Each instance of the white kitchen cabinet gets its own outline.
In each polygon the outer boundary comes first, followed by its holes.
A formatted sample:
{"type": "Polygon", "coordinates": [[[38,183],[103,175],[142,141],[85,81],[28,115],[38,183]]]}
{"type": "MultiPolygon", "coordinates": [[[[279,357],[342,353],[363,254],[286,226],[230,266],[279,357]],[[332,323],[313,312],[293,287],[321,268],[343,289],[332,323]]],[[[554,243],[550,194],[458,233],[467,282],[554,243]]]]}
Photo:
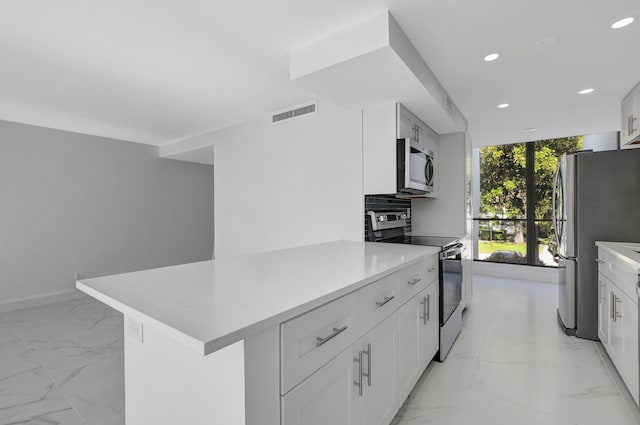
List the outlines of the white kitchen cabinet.
{"type": "Polygon", "coordinates": [[[620,343],[620,362],[622,366],[622,376],[634,399],[637,405],[639,402],[639,375],[638,330],[638,313],[637,298],[632,299],[622,293],[616,300],[616,319],[615,324],[620,327],[620,332],[621,336],[620,343]]]}
{"type": "Polygon", "coordinates": [[[439,301],[438,303],[439,292],[438,283],[434,282],[426,289],[422,299],[423,307],[423,313],[420,317],[422,328],[420,343],[420,355],[421,369],[424,370],[429,364],[439,349],[439,301]]]}
{"type": "Polygon", "coordinates": [[[423,121],[413,114],[410,110],[400,103],[396,103],[397,127],[397,138],[408,138],[423,143],[433,154],[434,177],[433,178],[433,190],[421,197],[430,198],[438,198],[439,179],[438,175],[439,165],[438,161],[439,139],[437,133],[427,126],[423,121]]]}
{"type": "Polygon", "coordinates": [[[398,328],[397,313],[386,319],[347,350],[332,360],[288,393],[282,397],[282,425],[389,425],[399,408],[400,400],[397,389],[398,351],[398,328]]]}
{"type": "Polygon", "coordinates": [[[369,285],[358,291],[358,309],[360,329],[360,335],[363,335],[398,309],[400,297],[399,296],[401,274],[392,274],[369,285]]]}
{"type": "Polygon", "coordinates": [[[609,342],[609,321],[611,301],[610,296],[611,292],[611,288],[609,287],[608,280],[599,274],[598,279],[598,335],[600,340],[606,347],[609,342]]]}
{"type": "Polygon", "coordinates": [[[281,324],[281,368],[284,372],[281,397],[281,425],[299,424],[388,425],[439,348],[438,305],[438,257],[436,253],[428,258],[386,276],[354,292],[281,324]],[[315,350],[306,348],[305,341],[309,338],[318,342],[316,334],[323,335],[333,328],[340,329],[339,325],[359,329],[355,333],[362,336],[332,359],[327,359],[322,350],[330,351],[340,347],[354,335],[343,331],[315,350]],[[307,370],[307,376],[294,375],[296,379],[285,382],[293,370],[307,370]],[[314,372],[310,364],[317,365],[321,361],[327,362],[314,372]],[[312,361],[305,358],[311,355],[318,357],[312,361]],[[359,302],[353,301],[354,295],[359,302]]]}
{"type": "Polygon", "coordinates": [[[631,91],[622,101],[621,108],[621,116],[622,120],[621,125],[621,129],[620,144],[622,148],[640,147],[640,84],[637,84],[631,91]]]}
{"type": "Polygon", "coordinates": [[[359,343],[358,360],[358,366],[362,368],[362,373],[358,373],[356,380],[361,387],[362,391],[358,401],[358,405],[359,425],[388,425],[394,417],[400,406],[400,399],[398,393],[398,378],[397,380],[399,346],[398,341],[398,319],[397,314],[393,314],[377,326],[362,338],[359,343]]]}
{"type": "Polygon", "coordinates": [[[398,374],[400,399],[404,400],[409,394],[424,370],[433,358],[438,350],[438,311],[437,292],[438,286],[437,282],[431,282],[429,286],[410,300],[398,310],[399,334],[399,367],[398,374]]]}
{"type": "Polygon", "coordinates": [[[351,348],[339,355],[287,394],[282,397],[282,425],[324,425],[328,424],[345,425],[358,425],[358,389],[354,384],[358,378],[359,365],[354,361],[354,354],[351,348]]]}
{"type": "Polygon", "coordinates": [[[638,364],[639,360],[638,339],[638,297],[636,293],[636,287],[640,282],[640,270],[628,262],[624,261],[601,246],[598,246],[598,275],[599,287],[598,334],[608,354],[637,404],[639,400],[640,385],[638,364]]]}
{"type": "Polygon", "coordinates": [[[397,194],[397,138],[408,138],[421,141],[434,153],[434,179],[433,192],[423,196],[433,198],[438,196],[438,135],[421,120],[400,103],[388,103],[363,110],[363,146],[364,190],[365,195],[384,194],[397,194]]]}
{"type": "Polygon", "coordinates": [[[281,358],[281,371],[282,393],[284,394],[309,375],[356,341],[358,337],[358,294],[354,292],[281,324],[282,351],[281,358]]]}
{"type": "Polygon", "coordinates": [[[620,290],[615,284],[609,281],[609,287],[610,291],[609,295],[611,302],[608,331],[609,340],[605,346],[611,359],[637,404],[638,402],[639,389],[638,370],[638,313],[637,301],[634,301],[620,290]]]}
{"type": "Polygon", "coordinates": [[[407,108],[402,105],[398,103],[396,104],[397,124],[397,133],[396,137],[399,139],[404,138],[416,139],[415,129],[415,125],[416,125],[414,116],[407,108]]]}
{"type": "Polygon", "coordinates": [[[422,303],[422,292],[415,296],[400,308],[398,312],[399,332],[399,346],[402,347],[399,354],[399,368],[398,372],[399,384],[399,393],[401,400],[407,397],[422,373],[420,354],[420,339],[423,326],[420,319],[423,310],[422,303]]]}

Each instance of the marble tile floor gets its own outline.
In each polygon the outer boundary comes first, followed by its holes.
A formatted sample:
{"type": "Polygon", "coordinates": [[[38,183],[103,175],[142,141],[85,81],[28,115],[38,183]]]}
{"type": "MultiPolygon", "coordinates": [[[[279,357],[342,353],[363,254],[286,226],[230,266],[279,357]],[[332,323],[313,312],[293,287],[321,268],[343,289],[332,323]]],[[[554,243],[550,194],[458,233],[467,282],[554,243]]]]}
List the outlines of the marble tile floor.
{"type": "Polygon", "coordinates": [[[7,425],[21,424],[46,425],[62,424],[124,425],[124,417],[123,327],[121,314],[88,297],[0,315],[0,424],[7,425]]]}
{"type": "Polygon", "coordinates": [[[558,288],[556,284],[520,281],[474,276],[474,299],[463,315],[463,330],[444,363],[432,362],[391,424],[396,425],[482,425],[640,425],[640,413],[604,351],[600,343],[567,336],[560,329],[557,323],[558,288]]]}
{"type": "MultiPolygon", "coordinates": [[[[518,424],[523,425],[640,425],[640,414],[599,344],[563,335],[556,322],[557,286],[553,284],[520,281],[474,276],[474,300],[464,313],[464,329],[444,364],[433,361],[394,420],[392,425],[484,425],[518,424]]],[[[85,296],[76,300],[0,315],[0,424],[124,425],[123,342],[122,315],[85,296]]]]}

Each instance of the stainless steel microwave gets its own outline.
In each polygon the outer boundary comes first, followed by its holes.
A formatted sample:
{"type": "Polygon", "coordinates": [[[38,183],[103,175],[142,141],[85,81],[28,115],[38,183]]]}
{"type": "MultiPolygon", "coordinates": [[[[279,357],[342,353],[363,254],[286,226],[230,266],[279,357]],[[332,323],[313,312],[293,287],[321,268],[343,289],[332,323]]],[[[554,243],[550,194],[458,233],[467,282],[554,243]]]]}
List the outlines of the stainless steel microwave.
{"type": "Polygon", "coordinates": [[[434,169],[434,153],[426,147],[424,143],[408,138],[397,140],[397,192],[401,194],[422,195],[429,193],[433,191],[434,169]]]}

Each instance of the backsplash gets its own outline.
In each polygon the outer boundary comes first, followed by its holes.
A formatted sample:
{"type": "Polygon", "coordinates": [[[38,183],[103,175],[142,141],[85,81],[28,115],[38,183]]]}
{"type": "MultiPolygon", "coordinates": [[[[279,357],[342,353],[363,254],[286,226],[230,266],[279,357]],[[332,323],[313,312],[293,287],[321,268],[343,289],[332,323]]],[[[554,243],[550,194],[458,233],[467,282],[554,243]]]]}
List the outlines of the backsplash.
{"type": "MultiPolygon", "coordinates": [[[[366,211],[396,211],[407,212],[411,207],[411,199],[398,198],[393,195],[365,195],[365,209],[364,207],[365,217],[363,217],[364,223],[364,231],[365,239],[366,241],[367,229],[367,220],[366,211]]],[[[407,224],[404,229],[405,234],[411,232],[411,219],[407,218],[407,224]]]]}

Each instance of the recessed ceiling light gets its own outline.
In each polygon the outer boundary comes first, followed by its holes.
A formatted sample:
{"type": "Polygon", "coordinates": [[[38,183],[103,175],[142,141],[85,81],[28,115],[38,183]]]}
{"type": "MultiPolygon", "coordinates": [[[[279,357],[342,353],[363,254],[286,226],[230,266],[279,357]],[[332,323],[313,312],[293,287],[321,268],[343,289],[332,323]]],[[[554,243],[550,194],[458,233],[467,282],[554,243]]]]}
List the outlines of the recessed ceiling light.
{"type": "Polygon", "coordinates": [[[589,88],[581,90],[577,93],[580,95],[593,93],[594,91],[594,89],[592,88],[589,88]]]}
{"type": "Polygon", "coordinates": [[[502,109],[506,108],[510,106],[508,103],[501,103],[503,104],[499,104],[497,107],[501,109],[502,109]]]}
{"type": "Polygon", "coordinates": [[[493,61],[499,58],[499,54],[495,53],[493,53],[484,57],[484,60],[488,62],[493,61]]]}
{"type": "Polygon", "coordinates": [[[633,22],[635,18],[631,17],[628,17],[617,21],[611,25],[612,30],[613,29],[619,29],[627,26],[633,22]]]}
{"type": "Polygon", "coordinates": [[[527,128],[522,131],[526,132],[535,132],[536,130],[536,128],[527,128]]]}

